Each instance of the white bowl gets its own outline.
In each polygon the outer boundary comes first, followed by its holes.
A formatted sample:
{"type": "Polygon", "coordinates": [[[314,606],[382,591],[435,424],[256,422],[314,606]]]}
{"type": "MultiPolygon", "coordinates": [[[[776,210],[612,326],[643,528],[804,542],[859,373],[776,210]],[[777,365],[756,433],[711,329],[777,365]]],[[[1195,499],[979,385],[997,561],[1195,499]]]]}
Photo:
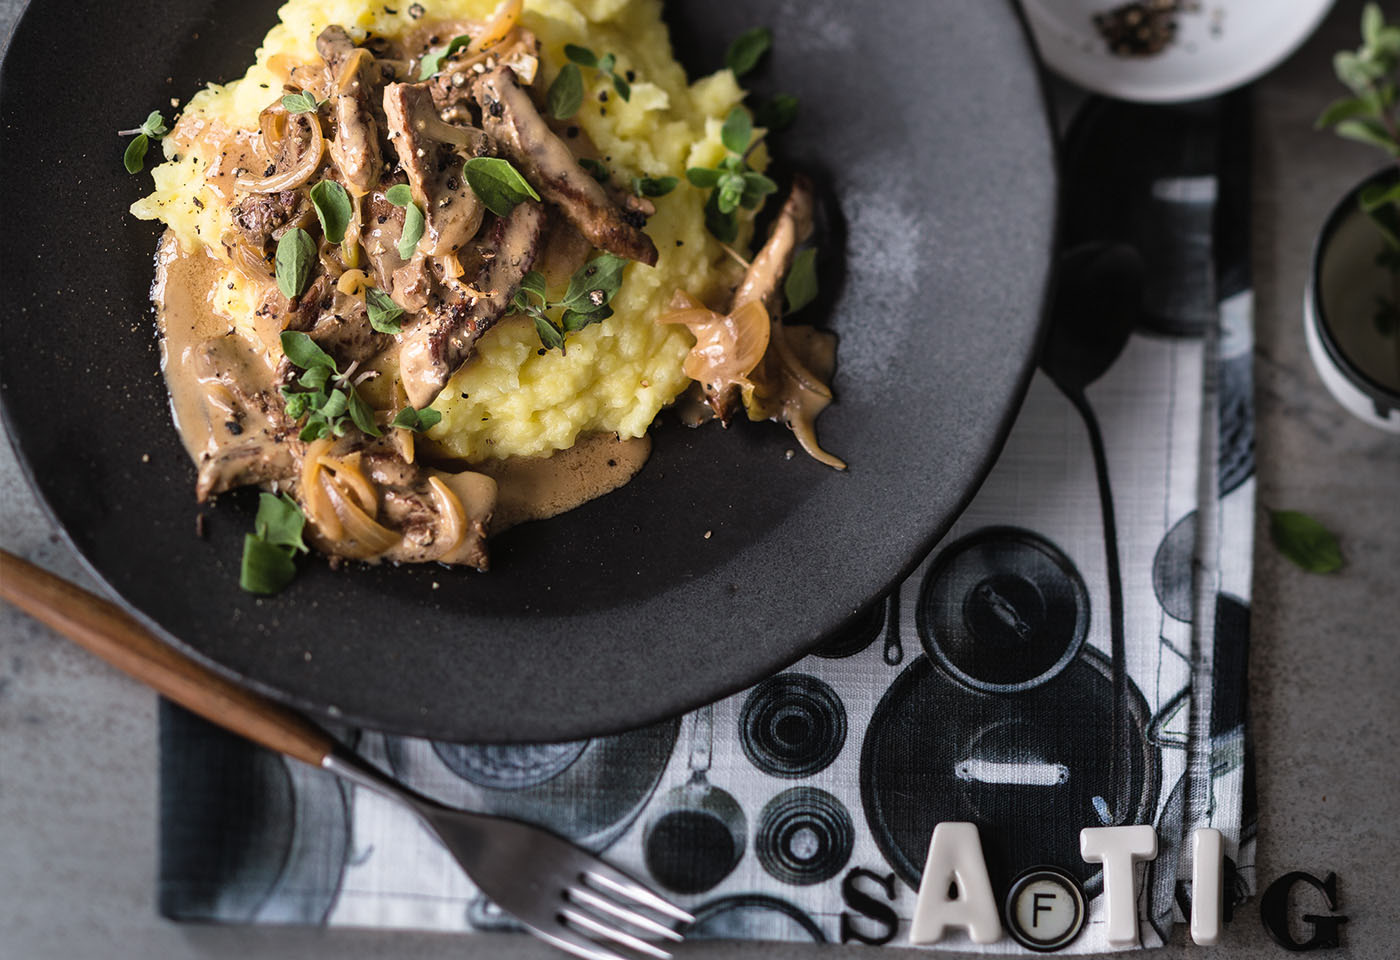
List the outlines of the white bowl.
{"type": "Polygon", "coordinates": [[[1269,70],[1297,48],[1314,30],[1331,7],[1334,0],[1199,0],[1196,10],[1176,13],[1176,38],[1158,54],[1127,56],[1112,54],[1092,19],[1120,5],[1121,0],[1022,0],[1041,54],[1052,69],[1085,88],[1121,99],[1144,102],[1178,102],[1211,96],[1245,84],[1269,70]]]}

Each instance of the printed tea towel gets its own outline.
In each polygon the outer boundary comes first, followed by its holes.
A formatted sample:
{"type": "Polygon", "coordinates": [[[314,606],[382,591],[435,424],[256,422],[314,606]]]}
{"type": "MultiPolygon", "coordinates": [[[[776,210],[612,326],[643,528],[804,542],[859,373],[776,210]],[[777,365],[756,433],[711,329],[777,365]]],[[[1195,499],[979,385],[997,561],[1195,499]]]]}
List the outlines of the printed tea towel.
{"type": "MultiPolygon", "coordinates": [[[[688,936],[904,944],[932,829],[940,820],[976,822],[998,898],[1029,868],[1057,867],[1081,886],[1088,907],[1066,953],[1103,950],[1102,874],[1079,856],[1078,831],[1086,825],[1152,823],[1162,851],[1139,878],[1142,944],[1161,944],[1189,901],[1189,865],[1182,843],[1197,826],[1215,826],[1227,836],[1227,905],[1252,893],[1254,818],[1245,697],[1253,504],[1247,104],[1238,97],[1187,108],[1150,108],[1092,99],[1079,108],[1065,138],[1066,188],[1061,292],[1040,368],[998,464],[971,506],[911,577],[871,605],[859,625],[790,669],[692,714],[608,738],[521,747],[472,746],[349,731],[346,739],[364,756],[417,790],[447,803],[543,823],[667,892],[699,918],[688,936]]],[[[167,705],[162,715],[162,838],[159,908],[174,920],[345,925],[471,932],[513,928],[406,812],[375,795],[255,748],[167,705]]],[[[1010,936],[986,948],[954,935],[939,946],[1004,954],[1026,951],[1010,936]]]]}

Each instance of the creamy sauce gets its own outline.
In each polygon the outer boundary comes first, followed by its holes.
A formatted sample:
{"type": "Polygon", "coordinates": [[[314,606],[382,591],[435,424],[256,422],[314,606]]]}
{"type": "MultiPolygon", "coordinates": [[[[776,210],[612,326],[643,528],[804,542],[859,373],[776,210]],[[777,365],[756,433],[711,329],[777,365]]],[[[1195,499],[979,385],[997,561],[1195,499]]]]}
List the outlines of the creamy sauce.
{"type": "Polygon", "coordinates": [[[497,509],[490,528],[496,532],[523,522],[553,517],[620,488],[640,472],[651,452],[650,435],[622,441],[609,434],[581,436],[574,446],[548,457],[515,457],[475,466],[477,470],[496,479],[498,488],[497,509]]]}
{"type": "MultiPolygon", "coordinates": [[[[250,391],[271,389],[275,373],[267,353],[230,330],[229,323],[215,313],[210,302],[224,264],[204,253],[185,254],[169,232],[159,247],[153,296],[158,308],[162,363],[176,426],[192,459],[201,469],[221,447],[255,441],[260,430],[270,426],[265,419],[250,424],[251,416],[231,395],[225,381],[242,373],[250,391]],[[236,357],[240,371],[212,370],[208,344],[217,340],[223,358],[236,357]],[[239,412],[245,419],[239,424],[234,415],[239,412]]],[[[582,436],[574,446],[548,457],[514,458],[473,465],[471,471],[491,477],[497,485],[497,504],[490,526],[493,533],[526,521],[553,517],[622,487],[642,469],[652,448],[649,436],[620,442],[614,435],[582,436]]],[[[458,491],[471,514],[470,503],[478,500],[464,486],[458,491]]],[[[451,480],[452,474],[440,473],[457,490],[461,484],[451,480]]],[[[423,449],[431,446],[419,438],[418,443],[423,449]]]]}
{"type": "Polygon", "coordinates": [[[161,336],[161,363],[171,401],[172,415],[187,450],[200,468],[221,447],[252,440],[270,425],[256,410],[247,410],[236,401],[227,381],[242,372],[253,390],[269,387],[274,373],[265,354],[231,331],[228,322],[214,312],[210,301],[223,264],[204,253],[185,255],[171,231],[166,233],[158,249],[156,279],[151,293],[158,307],[158,326],[161,336]],[[218,370],[217,355],[240,370],[218,370]],[[216,343],[219,353],[213,355],[209,348],[216,343]]]}

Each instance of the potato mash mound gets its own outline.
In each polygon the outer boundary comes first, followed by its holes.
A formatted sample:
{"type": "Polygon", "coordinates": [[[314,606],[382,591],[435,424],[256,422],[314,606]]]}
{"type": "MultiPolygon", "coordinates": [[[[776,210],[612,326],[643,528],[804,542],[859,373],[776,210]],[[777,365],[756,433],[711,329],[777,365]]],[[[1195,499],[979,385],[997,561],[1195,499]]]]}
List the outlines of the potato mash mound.
{"type": "MultiPolygon", "coordinates": [[[[725,303],[739,268],[704,227],[704,192],[683,185],[655,202],[658,211],[645,228],[661,254],[656,268],[631,263],[613,303],[614,317],[570,335],[566,353],[544,350],[532,325],[516,317],[499,323],[479,340],[474,357],[452,379],[433,404],[444,416],[429,435],[447,454],[471,460],[545,454],[570,447],[581,434],[613,432],[624,438],[642,436],[659,411],[690,383],[681,365],[695,340],[682,326],[655,324],[678,288],[714,305],[725,303]]],[[[629,182],[633,176],[681,176],[690,166],[713,166],[726,155],[719,134],[725,116],[744,94],[728,69],[690,84],[672,55],[660,0],[526,0],[522,23],[541,40],[542,72],[535,85],[543,91],[565,61],[563,46],[574,43],[617,56],[617,72],[632,77],[630,102],[621,100],[603,75],[587,70],[584,106],[573,119],[594,143],[618,182],[629,182]]],[[[225,86],[212,85],[190,99],[174,132],[162,142],[166,160],[153,171],[155,191],[132,206],[136,217],[165,221],[188,253],[204,246],[215,257],[228,258],[219,240],[229,227],[228,196],[222,192],[219,147],[235,129],[256,136],[259,112],[277,96],[294,66],[318,61],[315,38],[329,24],[390,37],[421,32],[435,21],[484,20],[496,0],[423,0],[422,4],[368,2],[364,0],[290,0],[244,77],[225,86]]],[[[244,292],[242,274],[230,267],[216,309],[238,327],[250,326],[253,296],[244,292]]],[[[747,242],[753,215],[741,215],[741,241],[747,242]]]]}

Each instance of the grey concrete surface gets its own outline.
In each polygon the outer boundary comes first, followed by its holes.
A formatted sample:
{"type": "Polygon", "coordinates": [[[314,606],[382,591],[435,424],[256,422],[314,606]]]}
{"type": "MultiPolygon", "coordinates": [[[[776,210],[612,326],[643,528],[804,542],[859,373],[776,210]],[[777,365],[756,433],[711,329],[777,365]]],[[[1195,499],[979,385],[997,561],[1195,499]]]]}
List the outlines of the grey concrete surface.
{"type": "MultiPolygon", "coordinates": [[[[1335,199],[1379,162],[1372,152],[1313,131],[1312,119],[1339,90],[1330,78],[1330,53],[1354,42],[1361,0],[1343,0],[1311,43],[1257,86],[1255,247],[1260,504],[1311,511],[1340,534],[1348,564],[1332,577],[1306,576],[1274,553],[1261,519],[1257,551],[1251,679],[1262,821],[1258,874],[1265,883],[1290,870],[1338,871],[1343,911],[1351,916],[1338,957],[1377,958],[1400,956],[1400,584],[1400,440],[1351,420],[1326,394],[1305,353],[1299,310],[1312,238],[1335,199]]],[[[180,927],[160,920],[153,909],[156,850],[156,698],[9,608],[0,606],[0,958],[71,958],[425,958],[545,960],[556,954],[524,938],[262,928],[180,927]]],[[[91,586],[23,483],[7,444],[0,446],[0,546],[91,586]]],[[[1256,905],[1239,913],[1219,948],[1195,948],[1177,938],[1159,957],[1217,955],[1238,960],[1285,956],[1262,931],[1256,905]]],[[[742,944],[696,945],[681,949],[683,958],[804,960],[859,956],[852,948],[742,944]]],[[[22,0],[0,0],[0,28],[7,37],[22,0]]]]}

